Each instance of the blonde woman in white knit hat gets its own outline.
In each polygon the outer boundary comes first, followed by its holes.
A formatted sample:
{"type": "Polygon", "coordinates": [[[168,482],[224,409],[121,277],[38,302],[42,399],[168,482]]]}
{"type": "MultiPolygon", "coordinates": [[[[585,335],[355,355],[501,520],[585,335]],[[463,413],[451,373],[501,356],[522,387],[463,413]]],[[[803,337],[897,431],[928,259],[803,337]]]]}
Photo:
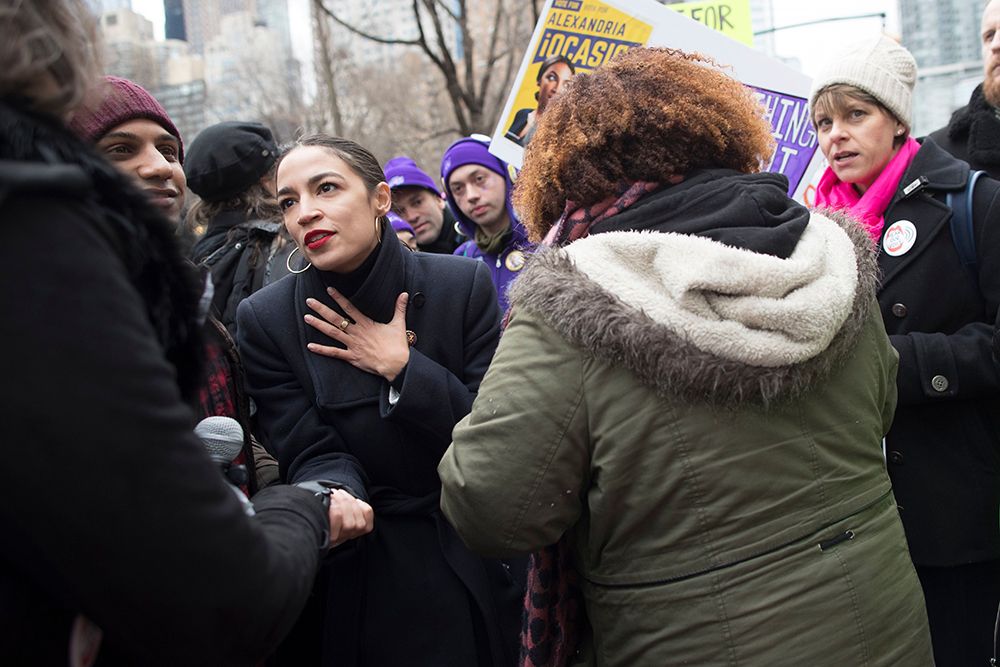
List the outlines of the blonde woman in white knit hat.
{"type": "Polygon", "coordinates": [[[878,250],[883,278],[877,295],[884,323],[900,359],[897,383],[899,402],[892,427],[884,443],[887,463],[913,559],[924,590],[938,667],[989,664],[1000,591],[1000,531],[997,517],[1000,495],[1000,393],[997,364],[989,347],[1000,300],[1000,184],[984,176],[973,183],[968,165],[950,156],[929,139],[916,140],[910,136],[916,64],[909,51],[884,35],[846,50],[816,79],[811,96],[811,113],[821,148],[829,164],[818,185],[817,206],[847,210],[862,220],[878,250]]]}

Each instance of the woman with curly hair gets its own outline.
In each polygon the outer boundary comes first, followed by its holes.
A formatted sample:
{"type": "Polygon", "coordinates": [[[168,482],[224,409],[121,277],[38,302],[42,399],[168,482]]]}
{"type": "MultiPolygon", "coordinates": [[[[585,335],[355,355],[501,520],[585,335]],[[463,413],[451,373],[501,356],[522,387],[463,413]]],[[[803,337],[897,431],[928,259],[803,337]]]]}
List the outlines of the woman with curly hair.
{"type": "Polygon", "coordinates": [[[440,466],[443,510],[466,542],[479,553],[501,556],[534,552],[522,639],[523,665],[614,665],[933,664],[923,597],[909,555],[879,444],[894,415],[896,356],[884,332],[875,298],[876,258],[866,232],[850,219],[812,213],[788,198],[785,176],[760,172],[773,150],[771,131],[751,93],[705,57],[667,49],[635,49],[586,75],[550,104],[528,151],[514,199],[540,248],[513,287],[507,328],[469,416],[459,423],[440,466]]]}

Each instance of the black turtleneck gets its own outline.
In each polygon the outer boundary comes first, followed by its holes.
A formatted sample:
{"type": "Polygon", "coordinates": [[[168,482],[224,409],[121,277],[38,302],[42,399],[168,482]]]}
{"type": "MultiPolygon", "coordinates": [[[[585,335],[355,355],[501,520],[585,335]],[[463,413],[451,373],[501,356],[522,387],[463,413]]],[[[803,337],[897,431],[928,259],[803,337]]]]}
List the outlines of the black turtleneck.
{"type": "Polygon", "coordinates": [[[349,273],[341,274],[330,271],[320,271],[319,273],[327,286],[332,287],[351,300],[368,278],[376,264],[382,245],[380,241],[361,265],[349,273]]]}

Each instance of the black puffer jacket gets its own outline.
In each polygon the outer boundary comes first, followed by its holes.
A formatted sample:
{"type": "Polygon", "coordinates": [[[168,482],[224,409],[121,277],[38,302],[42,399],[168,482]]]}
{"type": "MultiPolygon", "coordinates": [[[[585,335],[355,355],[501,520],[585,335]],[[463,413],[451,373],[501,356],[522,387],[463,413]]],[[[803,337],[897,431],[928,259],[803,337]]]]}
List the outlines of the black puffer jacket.
{"type": "Polygon", "coordinates": [[[295,488],[269,488],[256,496],[257,518],[249,520],[192,432],[194,415],[182,400],[178,382],[192,391],[198,382],[198,284],[180,255],[170,225],[117,173],[51,118],[29,114],[0,101],[0,220],[5,240],[0,246],[0,337],[7,350],[0,358],[0,448],[8,471],[0,492],[0,665],[66,665],[73,649],[84,617],[104,631],[96,665],[254,665],[274,646],[296,619],[318,566],[327,520],[322,506],[310,492],[295,488]]]}

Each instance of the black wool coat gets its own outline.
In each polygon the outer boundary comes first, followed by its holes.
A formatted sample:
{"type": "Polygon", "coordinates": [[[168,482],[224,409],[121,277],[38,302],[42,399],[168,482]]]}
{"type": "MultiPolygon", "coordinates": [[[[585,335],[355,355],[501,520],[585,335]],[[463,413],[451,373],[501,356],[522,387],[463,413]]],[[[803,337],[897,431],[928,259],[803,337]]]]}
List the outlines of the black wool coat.
{"type": "Polygon", "coordinates": [[[903,255],[892,258],[882,249],[878,260],[883,273],[878,299],[886,329],[901,358],[897,380],[899,403],[886,443],[887,463],[914,563],[923,566],[950,566],[1000,558],[1000,381],[991,348],[1000,299],[1000,182],[980,178],[975,191],[973,218],[980,287],[978,292],[962,268],[950,231],[951,209],[944,203],[947,191],[963,192],[969,173],[968,165],[950,156],[930,139],[925,139],[884,215],[883,235],[896,221],[909,220],[917,230],[915,245],[903,255]],[[903,189],[923,176],[927,185],[904,196],[903,189]]]}
{"type": "Polygon", "coordinates": [[[392,318],[396,297],[404,291],[410,294],[405,326],[417,336],[407,366],[394,383],[400,397],[390,406],[388,382],[342,361],[308,352],[307,343],[335,344],[303,321],[308,296],[340,310],[325,290],[324,276],[314,268],[283,279],[246,299],[238,310],[239,345],[245,366],[248,389],[259,411],[259,418],[286,480],[329,479],[368,499],[375,511],[375,532],[347,548],[318,579],[315,604],[300,620],[299,629],[278,652],[283,664],[355,665],[509,665],[515,662],[523,590],[499,560],[481,558],[467,549],[439,511],[440,482],[435,467],[451,440],[452,427],[468,413],[499,339],[500,314],[488,268],[478,261],[406,250],[389,229],[369,276],[350,300],[362,312],[383,324],[392,318]]]}
{"type": "Polygon", "coordinates": [[[997,110],[985,100],[981,83],[973,92],[968,105],[955,111],[947,126],[936,131],[929,136],[943,149],[956,158],[968,163],[973,169],[986,171],[991,178],[1000,180],[1000,117],[997,110]]]}

